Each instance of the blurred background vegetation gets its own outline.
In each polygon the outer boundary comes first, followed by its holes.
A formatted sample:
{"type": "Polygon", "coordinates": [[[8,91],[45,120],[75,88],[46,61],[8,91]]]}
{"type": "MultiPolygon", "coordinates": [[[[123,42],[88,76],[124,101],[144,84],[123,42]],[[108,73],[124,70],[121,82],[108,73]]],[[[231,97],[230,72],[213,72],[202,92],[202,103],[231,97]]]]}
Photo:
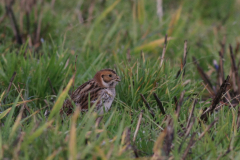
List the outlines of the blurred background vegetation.
{"type": "MultiPolygon", "coordinates": [[[[1,34],[1,43],[0,50],[3,56],[15,56],[6,53],[18,53],[21,45],[25,44],[25,55],[30,54],[34,57],[42,58],[42,55],[49,58],[55,55],[57,51],[65,57],[70,58],[69,64],[73,64],[76,55],[78,55],[78,68],[85,68],[77,70],[78,74],[83,74],[99,53],[107,54],[104,59],[107,66],[112,67],[118,61],[125,60],[128,49],[131,53],[132,59],[136,59],[140,57],[140,52],[143,51],[149,59],[153,59],[161,55],[165,33],[170,38],[167,47],[166,60],[178,65],[182,54],[182,48],[184,40],[188,40],[189,54],[197,57],[203,59],[200,63],[206,68],[208,64],[212,64],[212,59],[218,59],[219,42],[226,34],[227,42],[235,46],[239,39],[238,32],[239,34],[239,13],[238,11],[239,1],[231,0],[227,2],[215,0],[210,1],[190,0],[175,1],[173,0],[160,2],[152,0],[150,1],[139,0],[123,1],[107,0],[71,1],[52,0],[46,1],[24,0],[20,1],[6,0],[1,2],[0,10],[1,18],[0,32],[1,34]]],[[[2,74],[1,79],[6,79],[4,85],[8,85],[8,81],[19,65],[12,64],[12,70],[2,74]]],[[[28,76],[24,76],[25,80],[19,80],[23,83],[26,83],[28,76]]],[[[191,56],[188,56],[188,62],[191,62],[191,56]]],[[[58,88],[61,83],[54,83],[58,88]]],[[[92,69],[96,72],[96,66],[92,69]]]]}
{"type": "MultiPolygon", "coordinates": [[[[214,66],[213,61],[219,59],[220,42],[224,41],[236,48],[240,41],[240,0],[127,0],[73,0],[69,1],[63,0],[0,0],[0,63],[1,125],[6,127],[2,131],[2,139],[0,144],[3,148],[0,157],[24,157],[41,159],[50,158],[63,158],[75,156],[81,159],[92,158],[93,153],[97,152],[95,157],[108,158],[122,157],[125,150],[121,147],[125,145],[121,140],[121,135],[125,127],[130,126],[132,136],[135,129],[140,112],[144,109],[148,118],[144,118],[144,124],[139,133],[136,146],[140,155],[149,156],[153,154],[154,142],[162,131],[158,126],[165,118],[159,115],[154,123],[140,98],[139,93],[144,94],[156,114],[160,112],[152,95],[154,91],[161,99],[166,110],[170,115],[174,114],[174,96],[179,97],[182,91],[186,91],[185,95],[190,98],[183,102],[186,107],[180,116],[183,122],[187,119],[186,115],[194,97],[198,93],[199,102],[206,91],[202,92],[204,88],[201,84],[200,78],[192,61],[192,56],[196,57],[202,67],[214,83],[217,75],[213,70],[214,66]],[[47,121],[44,115],[46,108],[50,109],[56,105],[56,99],[60,97],[72,76],[76,72],[74,84],[69,93],[75,88],[93,77],[94,73],[103,68],[112,68],[116,70],[122,79],[121,85],[117,87],[118,94],[116,99],[114,111],[106,114],[102,132],[102,136],[89,148],[84,148],[85,144],[84,137],[94,123],[94,117],[87,122],[83,116],[79,120],[67,118],[61,128],[60,117],[56,115],[56,122],[47,121]],[[184,40],[188,40],[188,54],[184,79],[176,79],[176,74],[181,66],[183,51],[184,40]],[[79,140],[77,144],[72,143],[68,144],[69,129],[73,123],[81,123],[76,132],[79,140]],[[160,66],[165,34],[168,36],[164,67],[160,66]],[[20,132],[29,135],[37,133],[22,144],[15,139],[21,138],[20,132]],[[118,138],[113,144],[108,142],[102,151],[99,147],[103,140],[107,142],[107,138],[118,138]],[[21,111],[21,106],[25,108],[22,112],[21,128],[15,122],[21,111]],[[71,151],[71,144],[79,150],[84,150],[81,155],[71,151]],[[13,143],[16,150],[21,150],[16,156],[9,148],[13,143]],[[113,145],[115,145],[113,157],[108,151],[113,145]],[[38,153],[29,147],[30,142],[39,151],[38,153]],[[14,130],[9,126],[15,126],[22,129],[14,130]],[[41,141],[46,135],[50,138],[41,141]],[[44,132],[47,127],[52,129],[44,132]],[[50,147],[40,148],[45,145],[50,147]],[[21,145],[20,149],[16,144],[21,145]],[[60,135],[58,140],[56,135],[60,135]],[[13,136],[9,137],[10,132],[13,136]],[[111,119],[114,114],[114,120],[111,119]]],[[[223,133],[216,135],[216,141],[211,143],[206,141],[200,142],[199,147],[192,151],[190,159],[201,154],[222,141],[223,133]]],[[[208,154],[204,158],[215,158],[227,148],[229,143],[224,142],[223,147],[208,154]]],[[[216,130],[223,131],[223,121],[229,122],[229,126],[234,114],[224,117],[216,130]]],[[[224,66],[227,74],[231,67],[230,54],[226,54],[224,66]]],[[[175,149],[172,154],[175,158],[184,152],[175,149]]],[[[175,139],[175,146],[180,145],[181,139],[175,139]]],[[[209,104],[198,104],[196,108],[202,108],[209,104]]],[[[94,133],[90,141],[96,140],[96,134],[93,128],[94,133]]],[[[230,134],[234,129],[229,129],[225,134],[230,134]]],[[[181,126],[176,125],[176,130],[181,126]]],[[[197,129],[197,123],[194,129],[197,129]]]]}

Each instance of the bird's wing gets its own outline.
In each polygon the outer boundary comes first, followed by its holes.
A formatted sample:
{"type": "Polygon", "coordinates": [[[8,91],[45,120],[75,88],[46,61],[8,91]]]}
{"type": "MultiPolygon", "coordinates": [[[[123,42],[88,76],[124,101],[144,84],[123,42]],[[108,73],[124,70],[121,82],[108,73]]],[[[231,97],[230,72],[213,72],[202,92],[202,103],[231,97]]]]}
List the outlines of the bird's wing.
{"type": "Polygon", "coordinates": [[[85,83],[75,90],[71,97],[71,98],[77,106],[81,107],[84,110],[88,109],[88,102],[90,97],[90,100],[92,106],[95,102],[97,103],[96,106],[97,106],[101,105],[101,101],[100,101],[102,93],[104,92],[104,88],[100,87],[95,81],[91,80],[85,83]]]}
{"type": "Polygon", "coordinates": [[[73,112],[73,108],[74,108],[72,104],[73,101],[77,106],[82,107],[82,105],[81,105],[86,98],[87,93],[96,87],[98,85],[92,80],[91,80],[87,82],[78,87],[71,95],[71,100],[69,99],[65,100],[65,101],[62,108],[60,112],[61,113],[65,112],[68,115],[72,113],[73,112]]]}
{"type": "Polygon", "coordinates": [[[74,102],[79,101],[86,93],[87,92],[88,92],[93,89],[97,87],[98,87],[97,83],[92,80],[89,81],[85,83],[80,86],[72,93],[71,98],[74,102]]]}

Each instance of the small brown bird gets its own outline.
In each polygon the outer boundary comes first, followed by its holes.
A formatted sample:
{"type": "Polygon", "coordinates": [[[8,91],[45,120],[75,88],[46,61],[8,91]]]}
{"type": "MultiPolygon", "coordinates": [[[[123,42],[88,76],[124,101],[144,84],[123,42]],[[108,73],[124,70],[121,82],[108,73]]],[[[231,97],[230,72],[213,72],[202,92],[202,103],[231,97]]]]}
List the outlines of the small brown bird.
{"type": "MultiPolygon", "coordinates": [[[[95,109],[100,115],[103,114],[104,108],[103,110],[103,106],[107,112],[109,110],[111,106],[116,94],[115,90],[115,86],[121,81],[119,76],[118,76],[114,70],[110,69],[104,69],[99,71],[95,74],[94,78],[85,83],[80,86],[73,92],[71,96],[71,100],[75,103],[76,107],[80,107],[82,112],[83,111],[87,111],[88,109],[88,105],[89,95],[90,97],[90,106],[91,106],[96,103],[95,109]]],[[[64,102],[63,107],[61,111],[62,114],[64,112],[68,115],[72,113],[73,111],[73,106],[70,100],[69,99],[64,102]]]]}

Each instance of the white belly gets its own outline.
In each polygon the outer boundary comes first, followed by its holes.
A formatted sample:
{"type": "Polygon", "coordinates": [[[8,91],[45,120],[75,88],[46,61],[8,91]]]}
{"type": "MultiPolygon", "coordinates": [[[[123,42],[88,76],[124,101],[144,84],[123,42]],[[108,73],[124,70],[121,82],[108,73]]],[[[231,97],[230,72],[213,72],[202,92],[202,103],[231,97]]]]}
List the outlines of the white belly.
{"type": "Polygon", "coordinates": [[[99,111],[99,114],[103,114],[104,113],[103,109],[104,109],[106,113],[111,107],[111,106],[116,94],[115,95],[115,90],[114,88],[112,89],[105,89],[105,92],[102,97],[102,106],[99,111]]]}
{"type": "Polygon", "coordinates": [[[104,103],[105,111],[108,111],[111,107],[112,103],[114,99],[114,98],[104,103]]]}

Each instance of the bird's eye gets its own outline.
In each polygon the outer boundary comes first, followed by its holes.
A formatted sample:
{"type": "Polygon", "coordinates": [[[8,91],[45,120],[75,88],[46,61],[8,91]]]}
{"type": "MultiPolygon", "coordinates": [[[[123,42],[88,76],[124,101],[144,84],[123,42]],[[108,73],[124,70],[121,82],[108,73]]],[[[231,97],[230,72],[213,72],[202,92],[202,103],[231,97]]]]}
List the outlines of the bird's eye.
{"type": "Polygon", "coordinates": [[[110,77],[112,77],[111,73],[109,76],[110,77]]]}

